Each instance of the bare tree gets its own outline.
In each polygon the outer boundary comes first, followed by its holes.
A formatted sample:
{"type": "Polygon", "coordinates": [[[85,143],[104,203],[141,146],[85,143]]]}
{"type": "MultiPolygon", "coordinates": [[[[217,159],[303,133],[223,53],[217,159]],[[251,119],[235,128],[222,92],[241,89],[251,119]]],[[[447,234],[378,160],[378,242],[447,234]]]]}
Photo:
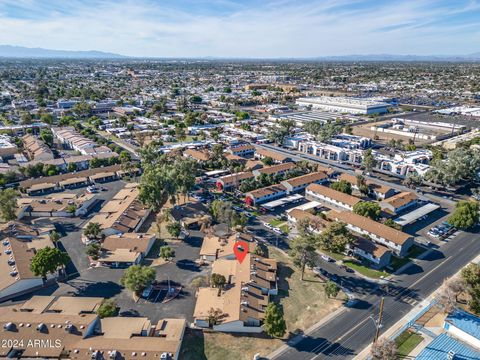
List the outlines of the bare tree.
{"type": "Polygon", "coordinates": [[[466,290],[464,280],[457,278],[451,278],[445,280],[442,286],[439,290],[437,298],[438,304],[442,306],[447,314],[452,311],[456,306],[458,301],[457,300],[458,296],[466,290]]]}
{"type": "Polygon", "coordinates": [[[372,346],[371,351],[371,355],[373,360],[397,360],[397,349],[396,345],[394,341],[389,339],[384,338],[375,342],[372,346]]]}

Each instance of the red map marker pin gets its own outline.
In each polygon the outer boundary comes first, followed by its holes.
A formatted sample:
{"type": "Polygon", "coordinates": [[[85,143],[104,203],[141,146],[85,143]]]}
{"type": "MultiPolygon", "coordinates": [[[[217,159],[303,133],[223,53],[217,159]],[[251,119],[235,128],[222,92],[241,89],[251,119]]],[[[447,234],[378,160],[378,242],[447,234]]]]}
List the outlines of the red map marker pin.
{"type": "Polygon", "coordinates": [[[249,247],[247,242],[240,240],[239,240],[235,242],[233,250],[237,260],[240,263],[242,263],[246,256],[248,252],[249,247]]]}

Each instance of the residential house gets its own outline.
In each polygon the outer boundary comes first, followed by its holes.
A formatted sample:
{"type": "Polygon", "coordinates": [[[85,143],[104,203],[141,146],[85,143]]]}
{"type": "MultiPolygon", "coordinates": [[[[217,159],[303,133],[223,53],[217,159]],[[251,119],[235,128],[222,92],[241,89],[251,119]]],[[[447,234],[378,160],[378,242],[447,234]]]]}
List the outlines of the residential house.
{"type": "Polygon", "coordinates": [[[354,244],[353,243],[351,247],[353,252],[356,256],[369,261],[371,266],[377,269],[381,269],[389,265],[391,260],[392,252],[389,248],[364,238],[360,237],[356,237],[354,244]]]}
{"type": "Polygon", "coordinates": [[[252,253],[256,245],[256,242],[253,236],[243,233],[236,233],[232,235],[228,236],[218,236],[211,233],[206,235],[203,240],[200,252],[200,258],[205,261],[212,262],[218,259],[224,258],[232,260],[236,258],[233,250],[235,242],[239,240],[244,241],[250,245],[248,251],[252,253]]]}

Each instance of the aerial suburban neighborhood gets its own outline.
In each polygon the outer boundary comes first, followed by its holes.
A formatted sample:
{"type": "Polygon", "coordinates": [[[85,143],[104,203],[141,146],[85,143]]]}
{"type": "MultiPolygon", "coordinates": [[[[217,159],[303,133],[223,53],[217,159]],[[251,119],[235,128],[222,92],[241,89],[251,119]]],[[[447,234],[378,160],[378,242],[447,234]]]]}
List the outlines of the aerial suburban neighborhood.
{"type": "Polygon", "coordinates": [[[111,53],[58,51],[0,46],[0,359],[30,359],[295,360],[320,359],[395,360],[480,359],[480,56],[464,58],[367,58],[291,58],[125,57],[111,53]]]}

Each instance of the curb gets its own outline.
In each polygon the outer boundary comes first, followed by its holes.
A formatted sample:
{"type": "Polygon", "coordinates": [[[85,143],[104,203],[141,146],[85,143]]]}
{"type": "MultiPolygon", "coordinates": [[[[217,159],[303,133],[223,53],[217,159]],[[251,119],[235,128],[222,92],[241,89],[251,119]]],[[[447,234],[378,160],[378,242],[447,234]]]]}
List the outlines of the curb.
{"type": "Polygon", "coordinates": [[[301,341],[309,334],[313,332],[337,316],[341,313],[347,310],[347,306],[342,306],[336,310],[320,320],[320,321],[313,325],[302,333],[295,336],[285,342],[287,343],[278,348],[274,351],[266,356],[265,358],[269,359],[273,359],[277,356],[281,355],[284,351],[288,349],[288,348],[297,344],[301,341]]]}

